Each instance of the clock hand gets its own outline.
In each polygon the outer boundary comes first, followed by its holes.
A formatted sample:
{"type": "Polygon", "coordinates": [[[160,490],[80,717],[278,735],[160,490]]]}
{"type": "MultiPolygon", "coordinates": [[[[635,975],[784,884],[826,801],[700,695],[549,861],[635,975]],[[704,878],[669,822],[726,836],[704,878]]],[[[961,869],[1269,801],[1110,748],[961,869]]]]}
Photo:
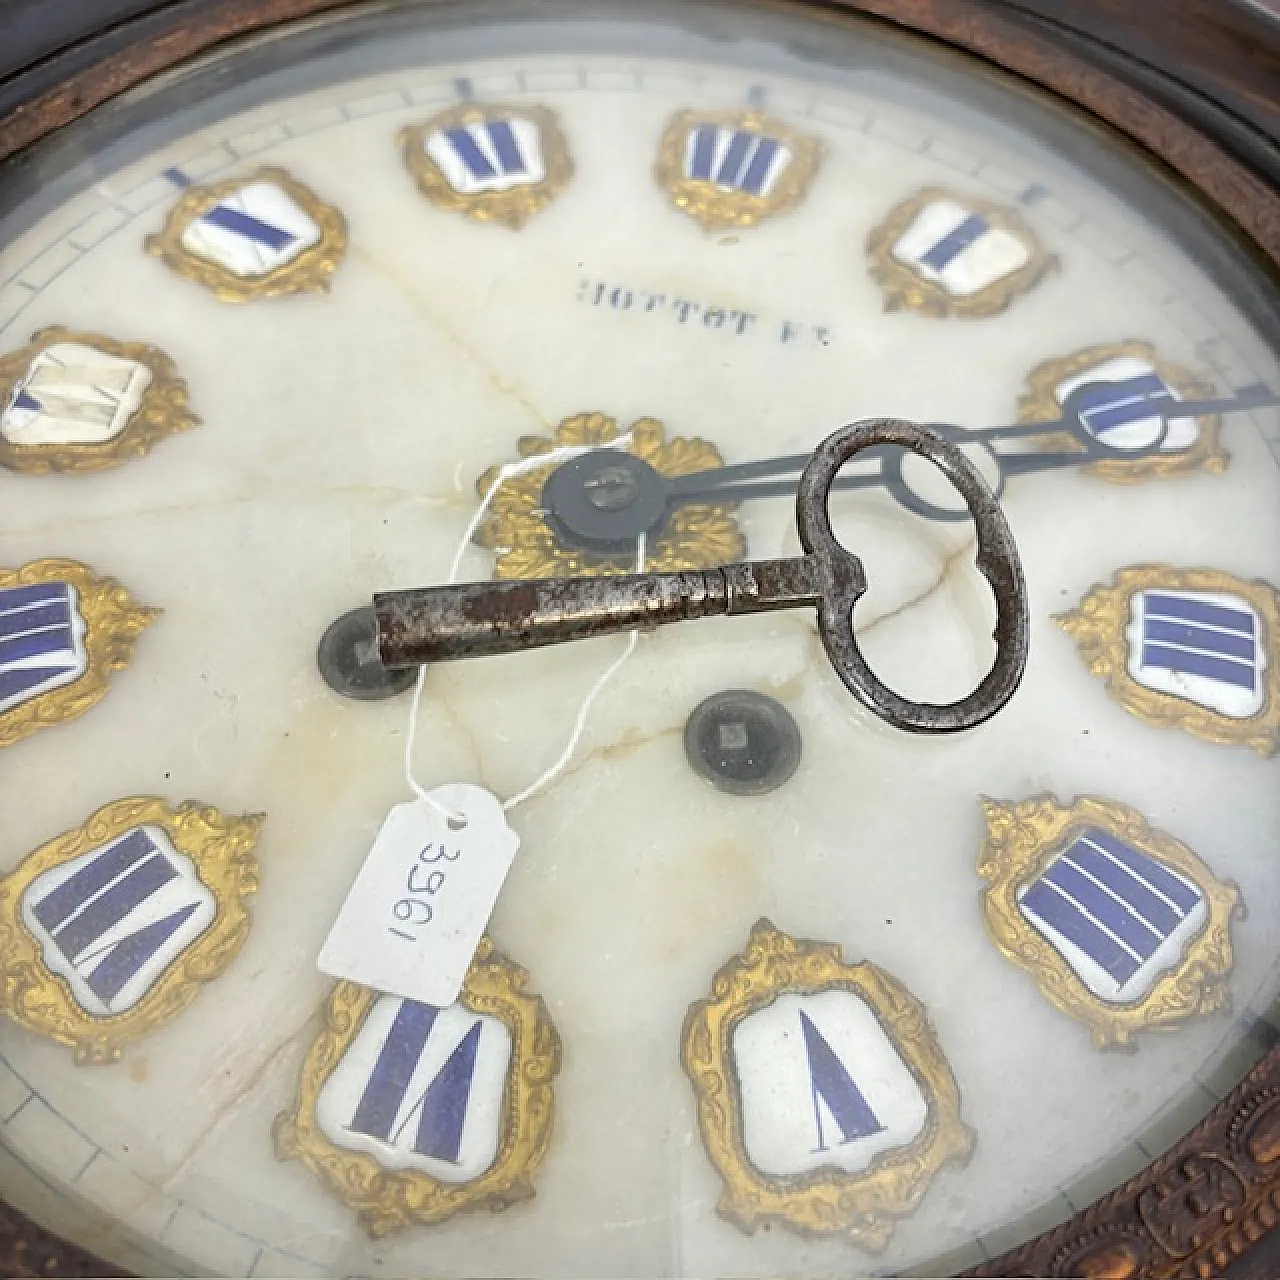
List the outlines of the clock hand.
{"type": "MultiPolygon", "coordinates": [[[[542,489],[541,504],[550,528],[562,542],[611,553],[628,552],[639,535],[657,533],[672,507],[699,502],[731,503],[794,494],[797,473],[807,464],[810,454],[791,454],[666,478],[641,458],[619,449],[600,449],[561,465],[551,472],[542,489]]],[[[957,446],[984,452],[999,497],[1009,477],[1084,465],[1107,459],[1139,459],[1160,453],[1172,419],[1233,412],[1279,404],[1280,396],[1263,384],[1251,384],[1228,397],[1178,402],[1169,397],[1152,398],[1140,416],[1159,420],[1158,430],[1143,444],[1125,447],[1109,444],[1086,426],[1094,384],[1085,384],[1066,397],[1059,419],[972,429],[950,424],[928,424],[931,431],[957,446]],[[1001,452],[992,442],[1046,437],[1056,434],[1070,435],[1073,447],[1044,452],[1001,452]]],[[[860,474],[836,476],[831,489],[843,491],[883,488],[905,508],[925,518],[948,522],[967,519],[964,507],[944,508],[914,490],[903,471],[905,452],[874,445],[860,452],[860,459],[875,467],[860,474]]]]}
{"type": "MultiPolygon", "coordinates": [[[[1148,416],[1161,419],[1166,426],[1154,442],[1135,447],[1111,446],[1084,426],[1083,386],[1065,400],[1060,418],[1030,423],[1018,423],[986,428],[970,428],[944,423],[929,423],[929,429],[956,444],[984,444],[992,441],[1041,437],[1058,433],[1070,433],[1083,448],[1069,452],[1038,454],[995,454],[1002,465],[1017,459],[1011,474],[1027,474],[1034,470],[1088,464],[1107,457],[1139,458],[1160,452],[1170,419],[1227,413],[1280,404],[1280,396],[1260,382],[1241,389],[1234,396],[1194,401],[1152,402],[1148,416]]],[[[790,482],[748,487],[736,482],[784,475],[801,470],[809,458],[808,454],[792,454],[678,476],[668,481],[668,502],[676,503],[713,498],[737,501],[757,497],[779,496],[794,490],[790,482]]],[[[882,481],[872,473],[866,476],[838,477],[833,489],[867,488],[882,481]]]]}
{"type": "MultiPolygon", "coordinates": [[[[878,469],[857,475],[837,477],[831,487],[833,491],[884,489],[902,506],[923,517],[943,522],[961,521],[968,518],[967,510],[941,507],[915,491],[903,475],[903,456],[882,452],[871,455],[870,460],[878,462],[878,469]]],[[[1112,455],[1108,452],[1071,451],[1001,454],[986,448],[995,463],[996,482],[993,488],[1000,497],[1010,476],[1078,466],[1112,455]]],[[[702,501],[735,502],[786,496],[795,491],[794,478],[778,478],[686,490],[669,498],[670,506],[702,501]]],[[[962,438],[952,443],[964,443],[962,438]]]]}

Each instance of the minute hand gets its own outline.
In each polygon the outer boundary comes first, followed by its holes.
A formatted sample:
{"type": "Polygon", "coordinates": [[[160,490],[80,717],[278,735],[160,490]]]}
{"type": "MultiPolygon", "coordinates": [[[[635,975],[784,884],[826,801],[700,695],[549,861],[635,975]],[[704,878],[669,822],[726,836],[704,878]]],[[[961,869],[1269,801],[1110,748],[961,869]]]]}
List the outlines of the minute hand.
{"type": "MultiPolygon", "coordinates": [[[[1003,476],[1092,464],[1104,458],[1142,458],[1160,452],[1170,419],[1227,413],[1280,404],[1280,397],[1263,383],[1247,386],[1230,397],[1191,401],[1153,402],[1145,416],[1162,419],[1165,428],[1152,444],[1126,448],[1108,445],[1085,428],[1079,409],[1069,401],[1061,418],[983,428],[968,428],[952,424],[930,424],[931,429],[954,443],[988,445],[993,441],[1046,436],[1064,432],[1071,435],[1079,447],[1068,451],[1030,454],[1003,454],[991,449],[1003,476]]],[[[693,473],[668,480],[667,499],[671,505],[704,500],[738,501],[784,495],[794,491],[795,480],[782,478],[799,472],[808,460],[809,454],[790,454],[693,473]]],[[[879,471],[836,478],[833,489],[864,489],[890,483],[882,464],[879,471]]],[[[867,452],[883,459],[884,450],[867,452]]]]}

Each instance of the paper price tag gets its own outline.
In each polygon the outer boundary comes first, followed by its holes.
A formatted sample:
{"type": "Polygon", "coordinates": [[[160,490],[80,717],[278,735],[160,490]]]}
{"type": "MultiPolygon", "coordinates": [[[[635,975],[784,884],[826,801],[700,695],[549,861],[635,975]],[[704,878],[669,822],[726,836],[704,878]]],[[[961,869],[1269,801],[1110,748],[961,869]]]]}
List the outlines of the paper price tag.
{"type": "Polygon", "coordinates": [[[520,842],[507,823],[499,800],[483,788],[455,783],[429,793],[447,810],[465,817],[466,825],[454,831],[444,813],[422,799],[395,806],[388,815],[317,958],[321,972],[441,1008],[454,1003],[520,842]]]}

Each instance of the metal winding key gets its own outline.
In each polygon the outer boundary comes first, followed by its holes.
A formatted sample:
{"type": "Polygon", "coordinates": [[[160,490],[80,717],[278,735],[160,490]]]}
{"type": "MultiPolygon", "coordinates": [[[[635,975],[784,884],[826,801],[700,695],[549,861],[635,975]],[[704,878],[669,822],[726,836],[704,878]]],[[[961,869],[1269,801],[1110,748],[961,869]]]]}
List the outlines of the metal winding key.
{"type": "Polygon", "coordinates": [[[804,557],[731,564],[709,570],[473,583],[375,594],[379,651],[385,666],[394,667],[516,651],[619,631],[717,615],[736,615],[807,606],[817,608],[819,631],[833,666],[850,691],[882,719],[901,729],[929,733],[963,730],[987,720],[1009,700],[1021,680],[1028,653],[1029,619],[1025,582],[1013,536],[991,488],[958,448],[927,428],[900,419],[872,419],[844,427],[819,444],[805,468],[797,489],[797,524],[804,557]],[[882,683],[863,658],[855,636],[852,610],[867,587],[862,562],[835,539],[828,514],[828,498],[839,468],[865,449],[898,444],[936,465],[962,495],[977,528],[976,565],[990,583],[997,605],[996,656],[990,671],[970,694],[950,704],[917,703],[901,696],[882,683]]]}

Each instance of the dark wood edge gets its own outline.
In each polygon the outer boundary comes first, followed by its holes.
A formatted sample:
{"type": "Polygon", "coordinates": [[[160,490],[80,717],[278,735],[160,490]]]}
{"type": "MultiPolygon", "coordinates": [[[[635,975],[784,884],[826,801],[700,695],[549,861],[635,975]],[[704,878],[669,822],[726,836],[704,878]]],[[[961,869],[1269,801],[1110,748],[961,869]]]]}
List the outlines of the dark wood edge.
{"type": "Polygon", "coordinates": [[[1055,45],[1079,53],[1087,62],[1127,83],[1211,137],[1273,186],[1280,185],[1280,67],[1280,7],[1268,14],[1254,0],[1176,0],[1176,20],[1136,22],[1133,0],[991,0],[1055,45]]]}
{"type": "Polygon", "coordinates": [[[357,3],[353,0],[184,0],[97,35],[83,49],[72,48],[57,54],[36,71],[57,70],[59,63],[72,68],[57,86],[15,106],[0,123],[0,157],[1,161],[147,79],[232,38],[357,3]],[[85,67],[77,66],[96,45],[108,51],[85,67]]]}
{"type": "Polygon", "coordinates": [[[96,1257],[84,1249],[45,1230],[14,1208],[0,1201],[0,1276],[24,1280],[36,1277],[84,1277],[89,1276],[124,1277],[129,1274],[96,1257]]]}
{"type": "Polygon", "coordinates": [[[1233,1280],[1276,1280],[1280,1275],[1280,1080],[1280,1047],[1272,1049],[1228,1097],[1183,1139],[1135,1177],[1065,1223],[998,1257],[962,1274],[977,1277],[1094,1277],[1098,1280],[1155,1280],[1229,1278],[1233,1280]]]}
{"type": "Polygon", "coordinates": [[[1280,96],[1275,89],[1280,77],[1280,4],[1273,0],[1177,0],[1164,6],[1169,21],[1136,22],[1134,0],[994,0],[998,3],[1114,48],[1148,67],[1175,74],[1179,82],[1209,99],[1266,138],[1280,139],[1280,96]]]}
{"type": "MultiPolygon", "coordinates": [[[[1089,63],[1018,21],[994,12],[977,0],[835,0],[834,7],[869,13],[983,57],[1001,69],[1014,72],[1089,111],[1158,156],[1227,215],[1275,263],[1280,266],[1280,197],[1275,188],[1201,131],[1131,85],[1089,63]]],[[[1176,15],[1158,14],[1144,2],[1134,7],[1151,21],[1176,21],[1176,15]]]]}
{"type": "MultiPolygon", "coordinates": [[[[1211,1280],[1276,1280],[1280,1273],[1280,1073],[1280,1049],[1274,1049],[1208,1117],[1148,1169],[1067,1222],[965,1275],[1089,1276],[1101,1280],[1211,1280]]],[[[828,0],[825,7],[867,14],[932,37],[1022,76],[1100,118],[1154,154],[1201,192],[1274,262],[1280,265],[1280,194],[1257,173],[1204,132],[1141,90],[979,0],[828,0]]],[[[232,38],[344,7],[352,0],[182,0],[112,32],[99,45],[111,51],[85,65],[86,50],[67,50],[49,61],[67,68],[59,83],[20,103],[0,121],[0,161],[149,78],[232,38]]],[[[0,1203],[0,1274],[17,1277],[126,1274],[0,1203]]],[[[1139,9],[1153,21],[1164,21],[1144,4],[1139,9]]]]}

